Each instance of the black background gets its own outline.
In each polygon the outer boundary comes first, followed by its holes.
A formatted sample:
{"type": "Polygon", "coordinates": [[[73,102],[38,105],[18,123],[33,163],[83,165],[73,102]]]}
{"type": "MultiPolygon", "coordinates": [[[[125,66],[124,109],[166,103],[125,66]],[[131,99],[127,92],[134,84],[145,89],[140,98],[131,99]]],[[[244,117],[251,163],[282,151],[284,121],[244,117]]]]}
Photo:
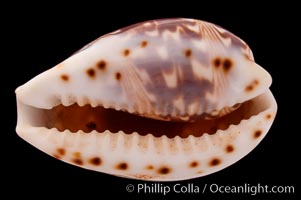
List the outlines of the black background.
{"type": "MultiPolygon", "coordinates": [[[[275,96],[279,109],[274,123],[268,134],[257,148],[237,163],[221,171],[211,175],[186,181],[163,183],[172,187],[176,183],[186,184],[193,183],[201,187],[205,184],[240,185],[247,183],[251,185],[294,185],[296,194],[251,195],[225,194],[169,194],[168,198],[172,196],[177,199],[186,195],[200,199],[224,199],[228,197],[235,199],[292,199],[297,197],[300,187],[297,183],[297,178],[300,174],[300,165],[296,162],[300,160],[299,140],[296,136],[301,133],[298,127],[298,110],[300,106],[297,95],[300,90],[298,82],[298,73],[294,70],[300,66],[300,57],[294,47],[298,47],[297,31],[294,27],[295,13],[291,7],[280,5],[275,5],[264,8],[260,4],[253,7],[249,5],[227,6],[222,5],[200,6],[194,4],[171,6],[167,9],[157,4],[152,8],[147,2],[124,6],[117,3],[111,6],[91,4],[80,5],[76,10],[71,4],[68,8],[61,5],[18,5],[19,11],[12,5],[10,14],[2,17],[3,23],[3,43],[7,45],[3,59],[8,62],[2,66],[3,72],[1,81],[5,96],[1,99],[3,107],[2,136],[1,154],[2,178],[4,185],[1,190],[8,193],[11,197],[22,193],[23,198],[32,197],[42,198],[47,197],[59,198],[64,196],[71,197],[82,196],[86,199],[115,198],[119,193],[124,197],[143,199],[147,194],[128,193],[125,189],[127,184],[137,185],[145,182],[121,178],[86,170],[66,164],[51,157],[36,149],[18,137],[15,131],[16,119],[15,88],[40,73],[62,61],[84,45],[102,35],[134,23],[152,19],[176,17],[196,18],[215,23],[229,30],[247,42],[253,51],[256,62],[269,71],[273,78],[271,89],[275,96]],[[116,11],[116,6],[122,11],[116,11]]],[[[163,194],[156,194],[156,198],[163,199],[163,194]]]]}

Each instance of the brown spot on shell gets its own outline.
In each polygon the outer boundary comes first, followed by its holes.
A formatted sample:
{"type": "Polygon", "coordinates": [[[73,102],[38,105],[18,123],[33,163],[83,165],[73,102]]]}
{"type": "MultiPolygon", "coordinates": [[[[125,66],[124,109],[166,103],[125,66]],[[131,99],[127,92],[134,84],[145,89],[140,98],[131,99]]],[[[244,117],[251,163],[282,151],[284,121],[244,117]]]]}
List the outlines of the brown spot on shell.
{"type": "Polygon", "coordinates": [[[213,66],[217,68],[221,65],[221,59],[219,58],[215,58],[213,61],[213,66]]]}
{"type": "Polygon", "coordinates": [[[94,157],[89,160],[90,164],[98,166],[102,164],[102,162],[101,158],[97,157],[94,157]]]}
{"type": "Polygon", "coordinates": [[[168,167],[164,166],[160,168],[159,167],[158,172],[160,174],[167,174],[171,172],[171,169],[168,167]]]}
{"type": "Polygon", "coordinates": [[[122,73],[118,72],[115,74],[116,81],[117,79],[118,81],[121,80],[122,75],[120,74],[122,73]]]}
{"type": "Polygon", "coordinates": [[[117,166],[116,164],[116,169],[121,170],[126,170],[128,168],[128,164],[124,162],[121,163],[120,162],[117,166]]]}
{"type": "Polygon", "coordinates": [[[145,40],[141,42],[140,46],[143,48],[147,46],[148,44],[149,43],[145,40]]]}
{"type": "Polygon", "coordinates": [[[191,57],[192,53],[191,49],[186,49],[184,52],[186,57],[188,58],[191,57]]]}
{"type": "Polygon", "coordinates": [[[81,157],[81,153],[79,152],[74,152],[73,155],[74,157],[79,158],[81,157]]]}
{"type": "Polygon", "coordinates": [[[247,85],[245,89],[246,92],[251,92],[255,87],[256,86],[260,83],[259,82],[258,80],[254,80],[251,84],[247,85]]]}
{"type": "Polygon", "coordinates": [[[94,78],[96,74],[95,70],[91,68],[90,68],[86,70],[87,75],[92,78],[94,78]]]}
{"type": "Polygon", "coordinates": [[[188,165],[192,168],[194,168],[198,166],[200,164],[196,161],[193,161],[188,165]]]}
{"type": "Polygon", "coordinates": [[[272,117],[272,115],[271,114],[267,114],[266,117],[266,119],[271,119],[272,117]]]}
{"type": "Polygon", "coordinates": [[[230,144],[226,146],[225,151],[228,153],[232,153],[234,150],[234,146],[230,144]]]}
{"type": "Polygon", "coordinates": [[[62,156],[64,156],[66,152],[64,148],[58,148],[57,151],[58,154],[62,156]]]}
{"type": "Polygon", "coordinates": [[[245,91],[249,92],[253,90],[254,89],[253,85],[248,85],[245,89],[245,91]]]}
{"type": "Polygon", "coordinates": [[[230,70],[233,66],[233,62],[228,58],[226,58],[225,60],[224,58],[223,64],[223,68],[225,72],[229,72],[230,70]]]}
{"type": "Polygon", "coordinates": [[[255,139],[256,139],[261,136],[262,132],[261,130],[257,130],[253,133],[255,134],[253,135],[255,139]]]}
{"type": "Polygon", "coordinates": [[[65,74],[62,74],[61,77],[62,80],[66,82],[69,81],[69,76],[65,74]]]}
{"type": "Polygon", "coordinates": [[[149,165],[145,167],[147,168],[145,169],[149,170],[153,170],[155,168],[151,165],[149,165]]]}
{"type": "Polygon", "coordinates": [[[72,162],[78,165],[83,165],[83,163],[82,159],[78,158],[76,158],[72,160],[72,162]]]}
{"type": "Polygon", "coordinates": [[[201,170],[196,172],[198,174],[200,174],[204,172],[201,170]]]}
{"type": "Polygon", "coordinates": [[[125,56],[128,56],[130,54],[130,50],[129,49],[125,49],[123,52],[124,57],[125,56]]]}
{"type": "Polygon", "coordinates": [[[105,70],[107,66],[107,64],[104,60],[100,60],[97,64],[97,68],[101,70],[105,70]]]}
{"type": "Polygon", "coordinates": [[[220,164],[221,162],[222,161],[218,158],[214,158],[209,162],[209,166],[216,166],[220,164]]]}

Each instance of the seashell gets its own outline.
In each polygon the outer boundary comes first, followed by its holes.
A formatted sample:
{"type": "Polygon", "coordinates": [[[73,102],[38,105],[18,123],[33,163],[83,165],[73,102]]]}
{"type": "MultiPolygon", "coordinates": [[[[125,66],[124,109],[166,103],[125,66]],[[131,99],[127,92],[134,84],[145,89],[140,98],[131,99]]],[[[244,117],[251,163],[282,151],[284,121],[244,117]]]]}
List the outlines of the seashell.
{"type": "Polygon", "coordinates": [[[16,90],[18,113],[18,118],[16,130],[20,137],[39,149],[52,156],[65,162],[88,169],[129,178],[160,181],[182,180],[207,175],[218,171],[236,162],[254,149],[267,133],[273,122],[277,109],[277,104],[269,88],[272,81],[271,77],[265,70],[255,63],[252,52],[246,43],[228,31],[211,23],[192,19],[163,19],[139,23],[103,36],[89,44],[61,63],[34,78],[16,90]]]}

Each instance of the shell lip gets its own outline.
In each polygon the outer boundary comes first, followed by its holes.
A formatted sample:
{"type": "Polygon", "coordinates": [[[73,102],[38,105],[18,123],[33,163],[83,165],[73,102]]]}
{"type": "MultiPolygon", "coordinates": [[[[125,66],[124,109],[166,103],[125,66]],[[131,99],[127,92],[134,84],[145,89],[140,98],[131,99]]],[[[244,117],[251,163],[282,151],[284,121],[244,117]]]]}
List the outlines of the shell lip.
{"type": "MultiPolygon", "coordinates": [[[[277,106],[276,101],[269,90],[265,94],[261,95],[261,105],[265,108],[256,115],[252,116],[248,119],[244,119],[237,125],[232,125],[225,131],[220,130],[214,135],[205,134],[200,137],[196,137],[191,135],[186,138],[182,138],[178,136],[174,138],[169,138],[165,135],[157,138],[150,134],[143,136],[135,132],[129,135],[120,130],[117,134],[106,131],[100,134],[93,130],[89,135],[81,131],[72,134],[68,129],[62,132],[58,132],[56,128],[48,129],[42,127],[24,126],[26,124],[18,124],[17,129],[18,134],[27,141],[48,154],[52,155],[53,149],[49,150],[51,141],[55,141],[55,147],[59,146],[63,146],[67,149],[73,150],[78,149],[85,151],[84,146],[89,147],[92,145],[89,139],[93,139],[93,143],[97,144],[101,147],[99,151],[110,152],[109,160],[103,160],[107,162],[114,158],[118,163],[120,156],[115,157],[114,153],[123,152],[128,152],[122,155],[122,159],[134,161],[127,156],[134,156],[140,158],[142,163],[154,162],[158,165],[168,162],[173,156],[179,157],[185,159],[181,163],[185,163],[192,159],[196,159],[202,157],[202,159],[211,159],[203,156],[208,150],[204,152],[200,149],[208,147],[215,149],[212,156],[223,156],[223,161],[229,159],[227,162],[221,164],[220,166],[207,169],[200,174],[191,172],[185,173],[175,171],[170,174],[164,175],[155,175],[151,173],[147,176],[143,180],[152,181],[173,181],[189,179],[207,175],[225,168],[240,159],[251,151],[262,139],[271,125],[276,114],[277,106]],[[256,126],[260,126],[260,121],[270,114],[272,115],[268,122],[263,128],[261,137],[256,140],[247,142],[248,134],[240,134],[241,130],[253,133],[252,131],[256,126]],[[223,148],[223,144],[216,143],[220,137],[224,139],[227,145],[227,141],[237,145],[238,151],[229,157],[223,154],[219,154],[217,150],[223,148]],[[128,150],[125,146],[118,146],[118,144],[126,144],[125,141],[133,143],[128,150]],[[173,145],[180,145],[176,151],[169,149],[173,145]],[[147,146],[141,145],[147,142],[147,146]],[[155,156],[157,160],[152,160],[155,156]],[[87,142],[90,142],[83,146],[87,142]],[[70,141],[68,142],[67,137],[70,141]]],[[[131,171],[123,173],[109,169],[109,173],[118,176],[135,179],[141,179],[143,172],[135,172],[135,168],[131,171]]],[[[95,168],[88,165],[84,165],[80,167],[103,172],[108,172],[106,168],[102,169],[95,168]]],[[[27,108],[18,101],[18,112],[27,108]]],[[[63,161],[73,164],[68,157],[63,159],[63,161]]],[[[204,161],[200,167],[204,167],[204,161]]],[[[100,156],[105,155],[100,152],[100,156]]],[[[130,164],[135,165],[135,162],[130,164]]]]}
{"type": "MultiPolygon", "coordinates": [[[[256,111],[258,113],[249,113],[246,117],[239,119],[235,119],[235,122],[227,122],[227,126],[223,125],[224,121],[220,122],[219,121],[211,122],[211,120],[199,124],[201,125],[196,125],[191,130],[189,127],[190,125],[194,126],[195,122],[173,122],[157,120],[151,119],[150,123],[146,123],[145,127],[146,126],[160,126],[159,129],[163,126],[163,130],[158,133],[154,133],[157,131],[144,131],[146,130],[139,131],[139,129],[127,129],[128,126],[120,126],[126,128],[112,129],[112,126],[108,128],[98,130],[94,130],[99,133],[103,133],[108,130],[113,133],[120,133],[131,134],[135,132],[142,136],[145,136],[149,134],[155,137],[161,137],[165,136],[169,138],[173,138],[177,137],[186,138],[190,136],[198,137],[206,134],[210,135],[215,134],[219,131],[223,131],[227,130],[231,125],[235,126],[240,124],[243,120],[247,120],[261,113],[256,111]],[[172,126],[175,126],[177,128],[171,129],[177,133],[172,135],[168,134],[164,134],[170,130],[168,130],[170,126],[164,126],[168,123],[174,123],[172,126]],[[214,126],[209,129],[202,129],[202,126],[210,126],[210,123],[214,126]],[[198,133],[190,133],[196,130],[202,130],[198,133]],[[181,132],[177,129],[188,129],[181,132]],[[161,121],[163,125],[154,123],[152,122],[157,122],[161,123],[161,121]],[[187,125],[182,125],[183,124],[189,124],[187,125]],[[181,125],[175,124],[177,123],[181,125]]],[[[45,110],[41,109],[37,109],[31,106],[25,104],[18,100],[18,112],[20,113],[18,116],[18,126],[24,124],[39,127],[45,127],[45,121],[50,120],[45,114],[45,110]]],[[[74,133],[77,132],[83,132],[88,133],[92,132],[95,125],[94,122],[91,124],[92,129],[70,129],[68,130],[74,133]]],[[[139,119],[143,119],[149,120],[149,119],[138,116],[135,116],[138,118],[133,117],[134,120],[126,121],[124,122],[135,126],[139,126],[135,120],[139,119]]],[[[63,129],[52,124],[53,125],[46,125],[47,129],[56,128],[59,132],[63,132],[66,128],[63,129]]],[[[119,115],[116,115],[116,119],[124,117],[124,115],[133,115],[118,111],[111,111],[114,112],[123,113],[119,115]]],[[[78,106],[79,110],[80,109],[87,106],[78,106]]],[[[72,124],[80,123],[82,122],[73,122],[72,124]]],[[[246,111],[247,107],[242,112],[250,112],[246,111]]],[[[154,128],[149,130],[159,130],[154,128]]],[[[221,117],[228,117],[228,115],[221,117]]],[[[93,106],[91,109],[95,109],[93,106]]],[[[144,123],[141,121],[137,121],[139,122],[144,123]]],[[[113,119],[112,117],[109,119],[113,119]]]]}

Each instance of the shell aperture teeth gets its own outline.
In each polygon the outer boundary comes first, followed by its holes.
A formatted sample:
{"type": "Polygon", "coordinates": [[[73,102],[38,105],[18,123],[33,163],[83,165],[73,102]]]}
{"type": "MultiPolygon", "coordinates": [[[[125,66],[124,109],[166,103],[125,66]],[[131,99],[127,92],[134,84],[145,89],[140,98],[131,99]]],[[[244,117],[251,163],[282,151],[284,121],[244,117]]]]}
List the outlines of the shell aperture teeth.
{"type": "Polygon", "coordinates": [[[139,135],[153,134],[156,137],[160,137],[164,135],[170,138],[178,136],[184,138],[188,137],[190,135],[197,137],[199,137],[206,133],[211,135],[216,133],[219,130],[226,130],[229,126],[238,124],[243,120],[251,117],[266,109],[265,107],[257,108],[260,107],[260,102],[257,97],[253,99],[243,103],[238,106],[236,105],[233,111],[220,116],[212,117],[211,115],[207,115],[197,118],[197,117],[192,121],[166,121],[148,118],[125,112],[114,108],[105,108],[99,105],[95,107],[90,104],[81,105],[77,104],[66,106],[62,104],[50,109],[37,109],[42,117],[37,118],[44,118],[44,124],[40,122],[39,126],[50,128],[56,128],[60,131],[68,130],[72,132],[82,131],[86,133],[89,133],[95,130],[99,133],[102,133],[108,131],[115,133],[122,131],[127,134],[131,134],[136,131],[139,135]]]}
{"type": "Polygon", "coordinates": [[[238,103],[231,107],[225,107],[219,110],[215,110],[208,113],[199,113],[201,114],[193,113],[182,113],[180,114],[175,112],[170,114],[165,113],[163,114],[158,112],[158,113],[151,114],[153,113],[132,113],[138,115],[153,119],[167,121],[175,121],[190,122],[194,122],[198,120],[199,119],[205,118],[208,119],[212,119],[226,115],[234,111],[240,107],[242,103],[238,103]]]}

